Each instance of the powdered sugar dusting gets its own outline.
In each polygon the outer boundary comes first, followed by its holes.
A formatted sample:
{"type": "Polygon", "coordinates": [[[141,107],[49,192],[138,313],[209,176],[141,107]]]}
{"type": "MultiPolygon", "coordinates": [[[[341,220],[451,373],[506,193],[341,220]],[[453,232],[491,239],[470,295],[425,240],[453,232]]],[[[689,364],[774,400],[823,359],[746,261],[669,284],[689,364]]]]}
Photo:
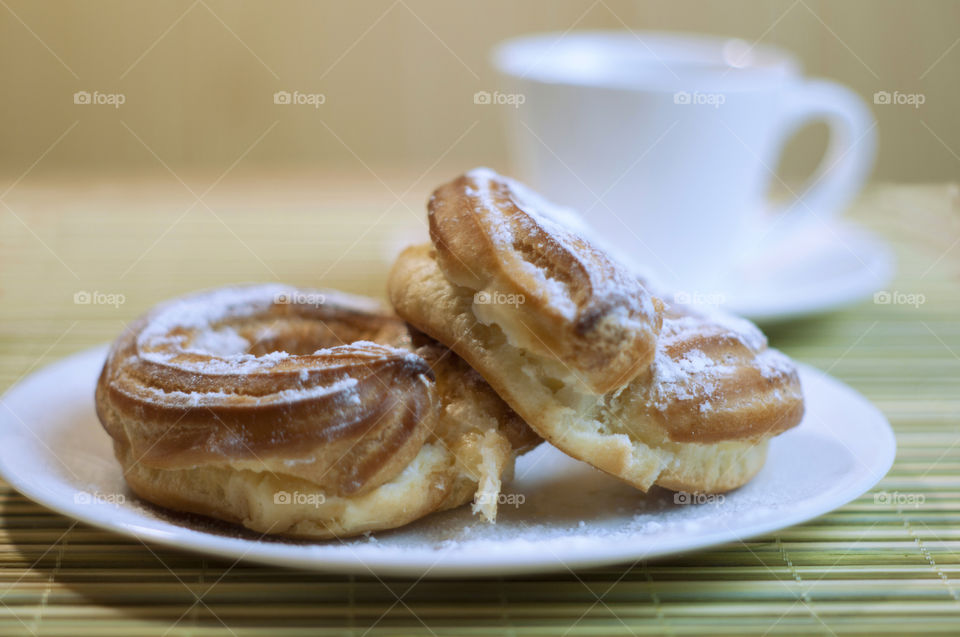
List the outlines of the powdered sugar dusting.
{"type": "Polygon", "coordinates": [[[250,348],[250,342],[241,336],[232,327],[224,326],[218,329],[205,330],[197,333],[184,349],[188,352],[212,354],[219,356],[228,356],[238,354],[243,354],[250,348]]]}
{"type": "Polygon", "coordinates": [[[738,337],[746,346],[755,351],[759,351],[765,348],[767,344],[767,339],[760,329],[752,322],[712,306],[698,306],[697,311],[706,319],[725,328],[738,337]]]}
{"type": "Polygon", "coordinates": [[[146,342],[153,338],[162,337],[177,328],[188,329],[202,329],[224,320],[229,317],[245,317],[262,310],[279,298],[296,293],[296,289],[288,286],[273,284],[229,287],[206,291],[169,301],[151,315],[149,323],[140,334],[140,342],[146,342]]]}
{"type": "MultiPolygon", "coordinates": [[[[423,364],[423,359],[415,353],[409,350],[370,341],[359,340],[349,344],[347,347],[352,349],[354,355],[359,357],[365,355],[369,356],[371,360],[381,359],[386,353],[401,360],[404,364],[417,366],[423,364]]],[[[314,355],[321,355],[336,349],[341,349],[345,346],[339,346],[335,348],[330,348],[323,350],[318,350],[314,355]]]]}
{"type": "Polygon", "coordinates": [[[795,370],[795,365],[791,359],[779,351],[774,349],[769,349],[756,356],[755,363],[761,374],[766,380],[777,380],[791,373],[795,370]]]}
{"type": "Polygon", "coordinates": [[[776,350],[768,349],[766,338],[759,329],[750,322],[715,309],[704,311],[699,307],[695,310],[683,308],[686,314],[678,314],[679,306],[675,306],[665,317],[651,369],[652,379],[648,395],[654,407],[662,411],[677,400],[702,400],[698,411],[706,416],[723,403],[722,399],[710,400],[718,393],[721,381],[734,380],[741,367],[749,366],[757,370],[767,380],[781,380],[795,370],[795,365],[788,357],[776,350]],[[723,339],[732,339],[739,342],[743,349],[736,353],[711,355],[697,348],[684,349],[684,344],[718,332],[723,339]],[[670,351],[682,351],[679,357],[670,356],[670,351]]]}
{"type": "MultiPolygon", "coordinates": [[[[592,291],[598,297],[616,298],[617,303],[648,319],[656,315],[651,296],[642,293],[642,284],[629,270],[608,254],[594,246],[593,234],[583,217],[573,210],[553,203],[520,182],[498,174],[489,168],[479,167],[465,174],[476,186],[466,186],[466,194],[479,200],[480,204],[489,211],[496,213],[499,208],[493,197],[494,181],[507,184],[512,202],[536,221],[539,226],[575,258],[591,261],[607,260],[612,266],[600,273],[596,267],[586,267],[585,271],[590,274],[592,291]]],[[[538,278],[551,306],[558,310],[565,318],[573,319],[577,309],[565,282],[552,278],[546,270],[524,260],[521,265],[538,278]]],[[[491,239],[503,249],[511,248],[514,238],[507,224],[489,224],[487,231],[491,239]]]]}
{"type": "Polygon", "coordinates": [[[222,404],[224,400],[231,400],[240,405],[251,405],[256,406],[277,403],[288,403],[319,398],[339,394],[348,394],[347,401],[350,396],[356,396],[357,378],[347,377],[333,383],[305,388],[284,390],[261,396],[254,396],[222,391],[190,392],[176,391],[167,391],[151,386],[140,386],[137,391],[142,391],[154,400],[168,405],[173,404],[195,407],[213,407],[222,404]]]}
{"type": "MultiPolygon", "coordinates": [[[[237,404],[289,403],[335,395],[345,404],[361,404],[358,380],[349,376],[345,367],[342,374],[324,374],[324,381],[311,386],[311,361],[335,351],[338,356],[349,353],[346,360],[368,359],[373,362],[388,356],[399,359],[402,364],[424,366],[424,362],[408,350],[365,341],[319,350],[311,357],[294,355],[284,351],[275,351],[259,355],[248,353],[253,344],[233,327],[237,322],[262,315],[276,305],[298,302],[302,299],[334,303],[352,311],[381,312],[384,308],[374,301],[335,292],[302,290],[288,286],[268,284],[212,290],[170,301],[152,312],[137,338],[137,352],[125,362],[134,367],[141,360],[187,375],[184,382],[202,381],[204,388],[213,387],[215,391],[166,391],[149,383],[137,384],[132,391],[141,392],[147,399],[188,406],[214,406],[228,399],[237,404]],[[278,389],[269,394],[247,393],[230,377],[255,375],[279,369],[290,373],[278,389]],[[221,384],[215,381],[218,376],[226,377],[221,384]]],[[[329,361],[323,367],[329,371],[329,361]]]]}
{"type": "Polygon", "coordinates": [[[186,353],[208,355],[203,361],[179,362],[182,366],[193,369],[199,373],[251,373],[273,367],[289,355],[280,351],[259,357],[246,353],[249,343],[228,326],[215,326],[229,318],[244,318],[266,310],[276,300],[296,292],[295,288],[279,285],[267,284],[254,286],[225,288],[198,293],[168,302],[155,311],[137,338],[137,350],[145,360],[160,364],[169,364],[186,353]]]}
{"type": "MultiPolygon", "coordinates": [[[[720,361],[715,360],[699,350],[686,351],[683,356],[676,360],[667,355],[662,348],[658,348],[652,367],[653,377],[650,394],[654,404],[658,409],[665,409],[675,400],[689,400],[712,395],[716,390],[716,384],[719,379],[730,376],[736,372],[735,368],[720,361]]],[[[712,405],[707,401],[700,406],[701,412],[706,413],[712,409],[712,405]]]]}

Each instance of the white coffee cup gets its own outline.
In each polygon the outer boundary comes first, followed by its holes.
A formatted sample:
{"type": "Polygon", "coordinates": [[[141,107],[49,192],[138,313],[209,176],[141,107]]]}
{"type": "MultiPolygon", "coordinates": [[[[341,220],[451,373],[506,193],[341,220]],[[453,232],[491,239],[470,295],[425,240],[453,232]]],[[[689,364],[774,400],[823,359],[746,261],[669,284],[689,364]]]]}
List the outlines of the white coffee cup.
{"type": "Polygon", "coordinates": [[[495,48],[492,61],[505,80],[504,92],[524,95],[517,108],[506,108],[516,175],[557,202],[579,210],[598,233],[620,253],[653,270],[662,283],[674,289],[708,293],[722,290],[724,279],[762,246],[789,236],[813,220],[825,220],[841,212],[862,186],[875,156],[875,122],[868,108],[854,92],[831,81],[804,79],[794,58],[780,49],[712,36],[639,32],[576,32],[533,35],[508,41],[495,48]],[[805,124],[823,120],[830,128],[830,145],[815,174],[787,205],[773,206],[768,199],[780,155],[789,137],[805,124]]]}

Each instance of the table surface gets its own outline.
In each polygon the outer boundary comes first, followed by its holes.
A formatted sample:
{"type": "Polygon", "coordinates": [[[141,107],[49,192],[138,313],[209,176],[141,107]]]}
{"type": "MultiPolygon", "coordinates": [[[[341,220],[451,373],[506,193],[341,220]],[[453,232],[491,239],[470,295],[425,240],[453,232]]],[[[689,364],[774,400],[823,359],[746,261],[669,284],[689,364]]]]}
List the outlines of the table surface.
{"type": "MultiPolygon", "coordinates": [[[[157,547],[78,524],[29,501],[0,482],[0,634],[88,635],[410,634],[746,634],[955,633],[960,627],[960,209],[956,184],[913,186],[875,185],[860,198],[850,215],[890,239],[899,259],[899,273],[890,290],[922,296],[922,305],[862,303],[839,313],[767,328],[772,344],[852,385],[876,404],[894,424],[899,445],[896,464],[875,491],[828,515],[772,535],[667,559],[552,576],[414,581],[299,572],[223,561],[157,547]],[[879,490],[914,495],[920,505],[893,506],[873,497],[879,490]]],[[[107,183],[72,177],[8,181],[0,198],[0,389],[64,355],[113,339],[126,322],[161,299],[201,287],[256,280],[329,287],[382,296],[385,273],[399,247],[424,233],[423,201],[430,185],[443,178],[380,177],[375,171],[359,174],[209,176],[182,181],[175,174],[107,183]],[[74,304],[74,294],[82,291],[124,295],[120,306],[74,304]]]]}

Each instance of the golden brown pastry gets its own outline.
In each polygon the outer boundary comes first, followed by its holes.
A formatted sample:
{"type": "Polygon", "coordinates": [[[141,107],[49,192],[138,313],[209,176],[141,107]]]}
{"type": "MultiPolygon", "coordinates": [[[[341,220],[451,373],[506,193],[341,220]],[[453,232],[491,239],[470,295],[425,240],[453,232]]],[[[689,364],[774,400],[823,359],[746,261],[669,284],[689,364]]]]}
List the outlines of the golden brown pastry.
{"type": "Polygon", "coordinates": [[[652,299],[638,280],[583,239],[574,238],[557,219],[559,213],[517,182],[479,168],[438,189],[429,202],[432,245],[408,248],[396,261],[389,280],[389,296],[399,316],[460,354],[535,431],[563,451],[644,490],[655,484],[674,489],[704,492],[725,491],[744,484],[763,466],[769,438],[799,423],[804,409],[797,371],[789,359],[769,347],[755,325],[717,312],[707,315],[652,299]],[[625,358],[616,353],[616,338],[624,338],[625,358]],[[575,345],[561,346],[572,335],[580,339],[575,345]]]}
{"type": "Polygon", "coordinates": [[[472,310],[481,322],[499,324],[518,347],[567,369],[571,382],[583,384],[590,392],[603,393],[624,385],[651,363],[661,319],[659,306],[639,281],[612,261],[606,254],[549,217],[529,212],[550,205],[521,185],[483,169],[478,169],[436,189],[429,201],[430,234],[441,270],[452,283],[473,290],[477,298],[472,310]]]}
{"type": "Polygon", "coordinates": [[[501,476],[510,473],[515,453],[539,441],[513,411],[456,355],[434,342],[415,350],[406,324],[373,300],[326,290],[304,290],[273,284],[210,290],[164,303],[131,325],[112,346],[95,392],[98,417],[112,438],[128,484],[140,497],[163,506],[239,523],[258,532],[315,538],[339,537],[400,526],[429,513],[461,505],[477,496],[477,510],[494,520],[501,476]]]}

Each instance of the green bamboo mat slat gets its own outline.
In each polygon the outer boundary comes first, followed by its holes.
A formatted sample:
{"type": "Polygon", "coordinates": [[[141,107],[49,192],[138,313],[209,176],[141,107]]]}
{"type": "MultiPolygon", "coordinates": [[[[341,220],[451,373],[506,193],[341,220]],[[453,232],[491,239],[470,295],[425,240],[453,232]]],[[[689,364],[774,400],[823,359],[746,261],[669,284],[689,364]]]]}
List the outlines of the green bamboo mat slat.
{"type": "MultiPolygon", "coordinates": [[[[891,240],[899,260],[899,273],[890,290],[926,296],[920,306],[863,304],[828,316],[767,329],[773,344],[849,383],[883,409],[897,432],[899,448],[895,467],[874,492],[809,523],[749,541],[649,562],[553,575],[481,580],[451,578],[443,581],[339,576],[233,563],[152,546],[78,524],[30,502],[0,482],[0,635],[395,635],[631,635],[954,634],[960,632],[960,236],[960,199],[956,186],[875,186],[860,200],[852,215],[891,240]],[[882,491],[923,497],[919,505],[887,505],[873,496],[882,491]]],[[[190,201],[173,185],[153,181],[114,186],[36,183],[26,180],[5,199],[21,218],[0,214],[0,388],[62,356],[113,338],[125,322],[159,300],[194,288],[244,280],[281,280],[381,295],[386,268],[398,242],[421,227],[424,187],[417,188],[397,206],[389,192],[328,182],[239,180],[222,185],[208,199],[224,222],[198,208],[180,217],[190,201]],[[82,290],[124,294],[121,307],[73,305],[73,293],[82,290]],[[340,194],[319,200],[310,194],[318,190],[340,194]]]]}

